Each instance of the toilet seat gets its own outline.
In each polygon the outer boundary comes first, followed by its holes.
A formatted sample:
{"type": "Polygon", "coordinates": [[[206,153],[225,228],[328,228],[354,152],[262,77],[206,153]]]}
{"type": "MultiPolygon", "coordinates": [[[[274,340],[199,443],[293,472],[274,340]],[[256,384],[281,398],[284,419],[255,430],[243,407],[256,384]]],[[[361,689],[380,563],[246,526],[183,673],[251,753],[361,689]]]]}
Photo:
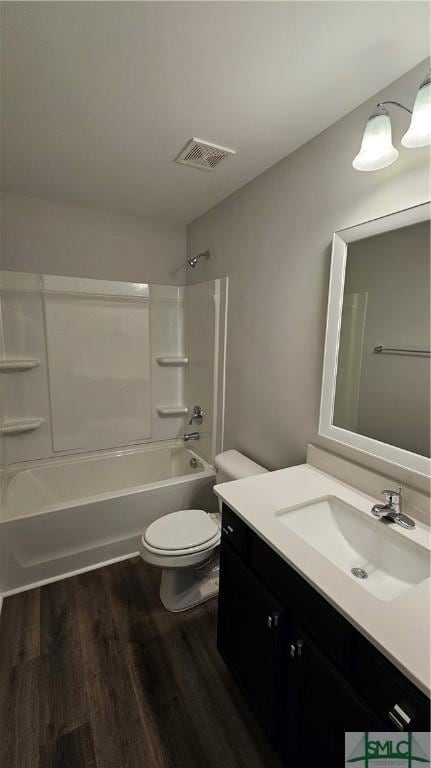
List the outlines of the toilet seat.
{"type": "Polygon", "coordinates": [[[179,556],[202,552],[213,548],[218,544],[220,537],[220,532],[218,527],[207,513],[198,509],[182,510],[171,513],[157,520],[148,527],[142,538],[143,545],[148,551],[165,556],[179,556]]]}

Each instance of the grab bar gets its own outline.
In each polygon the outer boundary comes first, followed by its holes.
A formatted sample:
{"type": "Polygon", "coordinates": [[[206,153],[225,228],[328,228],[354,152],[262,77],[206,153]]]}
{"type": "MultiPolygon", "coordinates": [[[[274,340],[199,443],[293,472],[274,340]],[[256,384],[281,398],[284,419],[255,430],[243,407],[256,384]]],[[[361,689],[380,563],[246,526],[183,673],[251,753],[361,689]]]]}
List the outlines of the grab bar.
{"type": "Polygon", "coordinates": [[[382,345],[378,345],[374,347],[374,353],[386,353],[405,354],[417,356],[424,356],[428,357],[431,356],[431,350],[416,348],[407,348],[387,347],[382,345]]]}

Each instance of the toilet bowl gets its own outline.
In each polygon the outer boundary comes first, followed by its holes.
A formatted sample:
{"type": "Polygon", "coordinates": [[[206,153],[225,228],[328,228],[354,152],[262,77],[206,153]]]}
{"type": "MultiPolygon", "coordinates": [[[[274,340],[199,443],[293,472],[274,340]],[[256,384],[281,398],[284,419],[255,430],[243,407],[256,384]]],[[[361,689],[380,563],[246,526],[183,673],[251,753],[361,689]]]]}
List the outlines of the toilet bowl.
{"type": "Polygon", "coordinates": [[[192,607],[217,594],[218,588],[218,572],[212,573],[209,567],[205,569],[205,565],[209,566],[220,541],[220,528],[217,521],[218,515],[210,515],[199,509],[175,511],[157,520],[148,527],[142,537],[141,556],[147,562],[162,569],[160,595],[163,604],[169,611],[180,611],[192,607]]]}
{"type": "MultiPolygon", "coordinates": [[[[144,561],[161,569],[160,599],[166,610],[175,612],[185,610],[204,602],[218,593],[218,548],[220,541],[220,515],[207,513],[199,508],[170,513],[150,524],[142,536],[140,554],[144,561]]],[[[218,472],[217,479],[219,483],[268,471],[235,450],[216,455],[215,464],[218,472]]]]}

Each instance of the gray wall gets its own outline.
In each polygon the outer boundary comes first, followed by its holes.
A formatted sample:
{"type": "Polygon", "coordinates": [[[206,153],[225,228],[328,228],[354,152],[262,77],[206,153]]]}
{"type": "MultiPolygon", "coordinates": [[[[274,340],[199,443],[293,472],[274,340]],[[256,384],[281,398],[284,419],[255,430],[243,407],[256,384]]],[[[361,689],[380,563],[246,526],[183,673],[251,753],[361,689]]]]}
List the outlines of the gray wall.
{"type": "MultiPolygon", "coordinates": [[[[386,169],[373,173],[360,173],[353,170],[351,163],[359,148],[364,125],[377,100],[393,98],[412,106],[419,83],[428,71],[425,62],[245,186],[189,226],[189,253],[210,249],[212,258],[187,273],[191,283],[225,275],[230,277],[227,353],[225,448],[236,447],[272,469],[304,462],[307,442],[314,442],[393,475],[395,471],[390,466],[318,437],[318,421],[331,243],[333,231],[426,201],[429,197],[429,163],[427,150],[401,150],[398,162],[386,169]]],[[[407,128],[408,120],[404,112],[392,110],[394,143],[400,148],[400,137],[407,128]]]]}
{"type": "Polygon", "coordinates": [[[150,282],[168,284],[183,284],[185,280],[186,228],[185,224],[168,222],[150,218],[141,218],[103,210],[14,194],[5,194],[2,203],[1,269],[125,281],[150,282]]]}

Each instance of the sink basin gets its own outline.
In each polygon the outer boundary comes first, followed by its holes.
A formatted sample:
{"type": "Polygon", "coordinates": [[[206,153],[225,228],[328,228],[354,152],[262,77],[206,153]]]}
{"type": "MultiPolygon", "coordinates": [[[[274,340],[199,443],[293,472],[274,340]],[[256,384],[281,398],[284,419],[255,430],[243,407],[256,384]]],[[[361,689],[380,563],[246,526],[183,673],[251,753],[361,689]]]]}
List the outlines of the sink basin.
{"type": "Polygon", "coordinates": [[[398,535],[384,521],[366,517],[363,513],[334,496],[327,496],[308,503],[275,513],[281,523],[308,543],[364,589],[368,591],[381,601],[389,601],[398,597],[428,577],[430,564],[429,555],[427,550],[408,540],[407,536],[398,535]],[[352,573],[352,569],[356,569],[357,576],[352,573]]]}

